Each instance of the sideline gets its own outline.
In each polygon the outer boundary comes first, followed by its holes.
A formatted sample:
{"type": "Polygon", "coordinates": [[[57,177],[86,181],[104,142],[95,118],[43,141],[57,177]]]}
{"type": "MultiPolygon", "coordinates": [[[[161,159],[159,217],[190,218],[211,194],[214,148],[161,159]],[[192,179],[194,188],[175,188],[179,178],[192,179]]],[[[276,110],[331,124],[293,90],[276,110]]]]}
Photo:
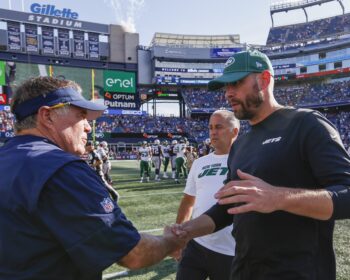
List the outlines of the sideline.
{"type": "Polygon", "coordinates": [[[145,194],[129,195],[124,196],[120,196],[120,198],[127,198],[134,197],[149,196],[163,195],[170,194],[178,194],[183,193],[182,191],[179,191],[175,192],[165,192],[157,193],[145,194]]]}

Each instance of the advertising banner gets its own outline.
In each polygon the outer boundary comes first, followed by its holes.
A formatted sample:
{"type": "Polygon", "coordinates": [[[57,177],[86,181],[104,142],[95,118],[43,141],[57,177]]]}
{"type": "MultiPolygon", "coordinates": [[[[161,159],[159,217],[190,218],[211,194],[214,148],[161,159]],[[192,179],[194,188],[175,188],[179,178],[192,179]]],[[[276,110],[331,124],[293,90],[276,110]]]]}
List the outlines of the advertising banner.
{"type": "Polygon", "coordinates": [[[180,84],[180,78],[177,76],[166,76],[160,77],[162,76],[157,76],[155,79],[156,84],[163,85],[176,85],[180,84]]]}
{"type": "Polygon", "coordinates": [[[69,31],[64,29],[59,29],[58,32],[58,52],[60,56],[70,56],[69,38],[69,31]]]}
{"type": "MultiPolygon", "coordinates": [[[[161,67],[157,67],[156,66],[155,71],[163,72],[167,72],[184,73],[214,73],[214,69],[208,69],[190,68],[171,68],[161,67]]],[[[215,74],[217,72],[216,70],[215,74]]],[[[221,71],[222,73],[222,70],[221,71]]]]}
{"type": "Polygon", "coordinates": [[[15,136],[14,134],[15,133],[11,131],[8,131],[4,132],[0,132],[0,138],[11,138],[15,136]]]}
{"type": "Polygon", "coordinates": [[[295,68],[296,66],[296,64],[294,63],[290,64],[276,65],[273,65],[273,69],[276,70],[282,69],[295,68]]]}
{"type": "Polygon", "coordinates": [[[6,86],[6,62],[2,61],[0,61],[0,86],[6,86]]]}
{"type": "Polygon", "coordinates": [[[54,55],[54,33],[53,28],[47,27],[42,27],[42,54],[54,55]]]}
{"type": "Polygon", "coordinates": [[[147,115],[147,113],[146,111],[132,110],[128,110],[112,109],[109,109],[105,110],[104,114],[109,115],[147,115]]]}
{"type": "Polygon", "coordinates": [[[120,133],[113,133],[112,131],[111,136],[113,138],[138,138],[142,140],[143,139],[149,139],[149,140],[161,138],[168,139],[179,139],[183,137],[188,137],[188,134],[186,133],[148,133],[124,133],[126,132],[120,133]]]}
{"type": "Polygon", "coordinates": [[[88,36],[88,46],[89,50],[88,51],[90,60],[91,59],[99,59],[99,39],[98,34],[94,33],[89,33],[88,36]]]}
{"type": "Polygon", "coordinates": [[[211,49],[210,50],[210,57],[213,58],[227,58],[231,56],[235,53],[242,51],[242,48],[213,48],[211,49]]]}
{"type": "Polygon", "coordinates": [[[21,51],[21,46],[20,29],[20,25],[19,23],[9,22],[7,24],[8,28],[7,33],[8,31],[8,49],[11,51],[21,51]]]}
{"type": "Polygon", "coordinates": [[[37,27],[36,25],[32,25],[26,24],[25,27],[25,35],[26,51],[29,52],[38,53],[39,49],[38,38],[38,34],[37,27]]]}
{"type": "Polygon", "coordinates": [[[4,93],[0,93],[0,104],[2,105],[6,105],[7,103],[7,95],[4,93]]]}
{"type": "Polygon", "coordinates": [[[118,109],[135,110],[139,110],[140,106],[140,99],[138,94],[132,93],[116,93],[106,92],[104,96],[104,104],[110,109],[118,109]]]}
{"type": "Polygon", "coordinates": [[[73,34],[73,52],[74,56],[80,58],[84,58],[85,56],[84,38],[84,32],[74,31],[73,34]]]}
{"type": "Polygon", "coordinates": [[[135,94],[136,92],[136,77],[135,72],[115,71],[108,71],[108,70],[103,72],[104,82],[104,91],[107,92],[129,93],[131,93],[135,94]]]}

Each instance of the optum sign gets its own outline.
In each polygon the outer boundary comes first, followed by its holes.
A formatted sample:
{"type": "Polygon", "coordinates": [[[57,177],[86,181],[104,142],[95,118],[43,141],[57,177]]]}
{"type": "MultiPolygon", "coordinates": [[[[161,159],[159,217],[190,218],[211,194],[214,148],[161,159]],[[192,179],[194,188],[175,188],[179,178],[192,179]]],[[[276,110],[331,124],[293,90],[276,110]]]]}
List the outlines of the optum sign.
{"type": "Polygon", "coordinates": [[[111,92],[137,93],[136,92],[136,81],[135,74],[134,72],[114,71],[104,71],[104,91],[111,92]]]}

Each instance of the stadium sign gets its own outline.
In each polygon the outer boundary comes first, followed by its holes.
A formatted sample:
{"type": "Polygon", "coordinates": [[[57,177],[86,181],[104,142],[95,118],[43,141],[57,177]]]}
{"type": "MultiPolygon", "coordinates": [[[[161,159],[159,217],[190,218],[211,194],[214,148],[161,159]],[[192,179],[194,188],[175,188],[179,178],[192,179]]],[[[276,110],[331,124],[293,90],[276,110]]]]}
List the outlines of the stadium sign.
{"type": "Polygon", "coordinates": [[[135,74],[134,72],[114,71],[105,71],[103,72],[104,78],[104,90],[107,92],[129,93],[131,93],[135,94],[136,92],[136,83],[135,74]]]}
{"type": "Polygon", "coordinates": [[[74,12],[70,11],[72,10],[68,8],[64,8],[61,10],[56,8],[56,7],[57,6],[48,4],[49,5],[42,5],[38,3],[33,3],[30,7],[31,12],[35,14],[39,14],[49,16],[58,17],[75,20],[78,19],[78,13],[74,12]]]}
{"type": "Polygon", "coordinates": [[[7,104],[7,101],[6,94],[0,94],[0,104],[5,105],[3,104],[7,104]]]}
{"type": "Polygon", "coordinates": [[[45,4],[44,5],[37,3],[33,3],[30,7],[30,11],[34,14],[29,14],[27,20],[30,22],[46,24],[60,26],[65,27],[82,28],[82,22],[76,21],[80,15],[76,12],[72,12],[70,8],[57,9],[55,5],[45,4]]]}
{"type": "Polygon", "coordinates": [[[2,61],[0,61],[0,87],[1,85],[5,86],[6,84],[6,62],[2,61]]]}
{"type": "Polygon", "coordinates": [[[236,48],[214,48],[210,49],[210,57],[213,58],[226,58],[230,57],[234,54],[243,50],[243,49],[238,47],[236,48]]]}
{"type": "Polygon", "coordinates": [[[65,27],[82,28],[82,22],[63,19],[59,19],[50,17],[44,17],[40,15],[40,16],[30,14],[28,17],[28,21],[31,22],[33,22],[39,24],[45,24],[59,26],[65,27]]]}
{"type": "Polygon", "coordinates": [[[105,24],[95,23],[77,20],[70,18],[53,16],[44,14],[32,13],[31,11],[28,13],[5,9],[0,8],[0,19],[7,21],[8,26],[11,24],[12,28],[11,41],[9,37],[9,41],[14,42],[18,42],[20,38],[20,23],[28,23],[41,25],[46,26],[51,26],[59,28],[63,28],[76,29],[82,31],[92,32],[97,33],[109,34],[109,25],[105,24]]]}
{"type": "Polygon", "coordinates": [[[109,108],[118,109],[125,109],[138,110],[140,106],[140,100],[139,95],[132,93],[117,93],[105,92],[104,97],[104,105],[108,106],[109,108]]]}

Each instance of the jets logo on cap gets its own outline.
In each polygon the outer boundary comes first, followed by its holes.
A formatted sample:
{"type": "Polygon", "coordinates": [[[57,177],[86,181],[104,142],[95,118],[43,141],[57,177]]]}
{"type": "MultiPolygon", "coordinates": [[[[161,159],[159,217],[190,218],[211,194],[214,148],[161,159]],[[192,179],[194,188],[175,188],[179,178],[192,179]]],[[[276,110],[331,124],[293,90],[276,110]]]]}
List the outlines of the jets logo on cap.
{"type": "Polygon", "coordinates": [[[261,63],[257,62],[256,63],[257,68],[261,68],[263,65],[261,63]]]}
{"type": "Polygon", "coordinates": [[[235,58],[233,57],[231,57],[226,61],[225,66],[226,67],[227,67],[231,65],[235,62],[235,58]]]}

